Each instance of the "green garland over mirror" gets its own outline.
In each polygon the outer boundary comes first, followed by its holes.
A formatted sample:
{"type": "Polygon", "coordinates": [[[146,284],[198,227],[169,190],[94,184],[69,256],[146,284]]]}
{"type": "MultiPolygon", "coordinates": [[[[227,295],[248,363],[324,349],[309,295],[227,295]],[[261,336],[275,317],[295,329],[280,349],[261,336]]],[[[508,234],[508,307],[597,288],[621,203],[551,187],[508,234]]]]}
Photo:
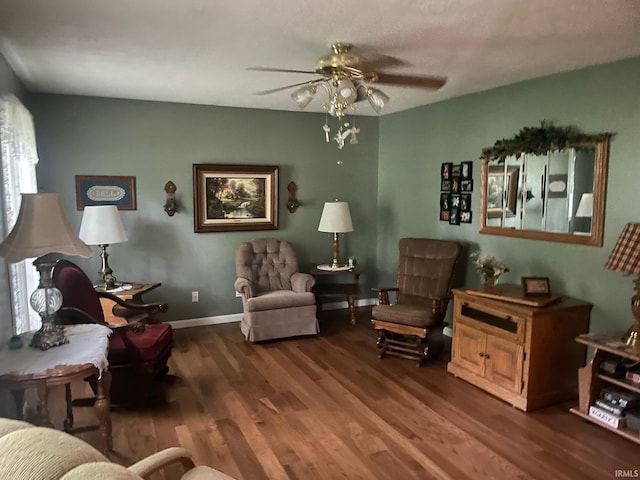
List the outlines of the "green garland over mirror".
{"type": "Polygon", "coordinates": [[[506,157],[514,155],[518,158],[524,153],[539,155],[544,154],[548,151],[561,150],[570,144],[574,148],[580,148],[580,144],[588,144],[584,148],[592,148],[594,143],[612,137],[612,133],[590,134],[581,133],[574,127],[557,127],[544,119],[539,127],[523,127],[513,138],[497,140],[493,146],[483,148],[481,158],[487,160],[498,160],[499,164],[505,161],[506,157]]]}

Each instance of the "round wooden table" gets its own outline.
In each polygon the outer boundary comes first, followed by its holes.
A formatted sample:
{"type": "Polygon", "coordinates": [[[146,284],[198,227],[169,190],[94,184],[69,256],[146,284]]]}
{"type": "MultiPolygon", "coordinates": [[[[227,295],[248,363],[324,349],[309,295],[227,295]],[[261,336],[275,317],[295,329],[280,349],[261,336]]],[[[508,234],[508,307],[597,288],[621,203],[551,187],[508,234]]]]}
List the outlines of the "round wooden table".
{"type": "Polygon", "coordinates": [[[0,388],[10,390],[16,402],[18,420],[23,418],[24,391],[28,388],[35,388],[38,396],[38,405],[42,425],[53,428],[48,409],[48,395],[49,387],[57,385],[65,385],[67,414],[64,424],[65,431],[72,432],[73,424],[73,413],[71,403],[70,382],[93,376],[97,378],[97,394],[94,406],[104,444],[104,453],[108,454],[112,449],[112,434],[109,393],[111,384],[111,373],[106,369],[107,365],[106,359],[110,329],[100,325],[75,325],[64,327],[69,343],[43,351],[27,347],[33,331],[22,335],[24,345],[21,349],[13,350],[6,347],[0,350],[0,388]]]}

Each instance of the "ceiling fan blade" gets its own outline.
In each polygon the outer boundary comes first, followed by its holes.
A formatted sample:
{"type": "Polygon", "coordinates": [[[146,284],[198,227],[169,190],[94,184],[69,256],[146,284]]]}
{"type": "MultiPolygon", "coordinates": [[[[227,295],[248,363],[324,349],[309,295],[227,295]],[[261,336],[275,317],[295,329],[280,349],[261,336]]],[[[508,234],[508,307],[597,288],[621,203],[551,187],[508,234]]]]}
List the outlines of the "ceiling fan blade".
{"type": "Polygon", "coordinates": [[[442,77],[428,76],[418,76],[398,74],[375,73],[373,77],[373,81],[380,83],[417,88],[438,89],[442,87],[446,82],[446,78],[442,77]]]}
{"type": "Polygon", "coordinates": [[[317,75],[317,72],[313,71],[294,70],[290,69],[284,69],[264,67],[250,67],[246,70],[259,71],[272,72],[291,73],[295,73],[312,74],[317,75]]]}
{"type": "Polygon", "coordinates": [[[308,85],[312,84],[317,83],[317,80],[313,81],[307,81],[289,85],[272,89],[256,92],[253,93],[256,95],[265,95],[281,91],[300,86],[304,85],[308,85]]]}
{"type": "Polygon", "coordinates": [[[373,72],[381,69],[399,67],[410,67],[413,65],[397,57],[379,54],[363,57],[360,65],[358,66],[362,71],[373,72]]]}

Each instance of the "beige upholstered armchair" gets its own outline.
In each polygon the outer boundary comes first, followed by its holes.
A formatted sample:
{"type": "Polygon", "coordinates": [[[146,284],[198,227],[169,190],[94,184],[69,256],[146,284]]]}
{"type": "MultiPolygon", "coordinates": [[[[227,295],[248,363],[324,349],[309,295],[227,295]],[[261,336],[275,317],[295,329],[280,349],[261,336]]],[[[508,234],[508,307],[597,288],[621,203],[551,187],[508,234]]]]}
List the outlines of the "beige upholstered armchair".
{"type": "Polygon", "coordinates": [[[234,480],[222,472],[206,466],[195,466],[190,453],[181,447],[171,447],[146,457],[127,468],[111,462],[100,452],[78,438],[64,432],[44,427],[37,427],[22,421],[0,418],[0,480],[147,480],[158,477],[152,474],[174,464],[181,464],[185,473],[180,480],[234,480]]]}
{"type": "Polygon", "coordinates": [[[429,357],[437,355],[442,345],[442,338],[438,339],[451,295],[451,284],[455,265],[462,249],[461,244],[452,241],[423,238],[402,238],[399,242],[399,262],[396,287],[377,289],[380,303],[372,308],[372,322],[378,334],[379,359],[387,354],[418,360],[418,367],[429,357]],[[395,305],[390,302],[390,292],[394,292],[396,299],[395,305]]]}
{"type": "Polygon", "coordinates": [[[236,270],[237,278],[234,285],[236,291],[241,293],[244,313],[241,323],[241,330],[247,340],[252,342],[305,335],[314,335],[319,332],[314,295],[311,290],[315,282],[314,277],[309,274],[299,272],[298,262],[295,250],[289,242],[270,238],[263,238],[239,244],[236,249],[236,270]]]}

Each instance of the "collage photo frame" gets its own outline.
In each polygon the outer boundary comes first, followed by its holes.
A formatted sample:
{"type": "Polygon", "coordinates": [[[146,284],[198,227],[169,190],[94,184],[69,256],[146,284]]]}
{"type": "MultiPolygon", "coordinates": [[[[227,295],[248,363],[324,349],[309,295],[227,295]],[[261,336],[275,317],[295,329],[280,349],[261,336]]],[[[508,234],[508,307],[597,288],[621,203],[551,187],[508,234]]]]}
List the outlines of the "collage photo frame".
{"type": "Polygon", "coordinates": [[[441,176],[440,180],[441,184],[440,195],[440,220],[448,223],[452,225],[468,224],[472,222],[472,207],[471,209],[473,186],[473,161],[464,161],[458,164],[450,162],[445,162],[441,164],[441,176]]]}

